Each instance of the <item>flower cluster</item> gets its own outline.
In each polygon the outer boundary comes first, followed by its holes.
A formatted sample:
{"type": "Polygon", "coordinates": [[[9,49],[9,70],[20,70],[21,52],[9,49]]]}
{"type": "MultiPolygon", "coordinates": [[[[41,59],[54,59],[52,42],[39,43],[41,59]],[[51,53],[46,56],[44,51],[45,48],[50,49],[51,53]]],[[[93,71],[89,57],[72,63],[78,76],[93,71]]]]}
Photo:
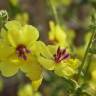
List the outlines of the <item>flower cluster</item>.
{"type": "Polygon", "coordinates": [[[74,75],[75,74],[77,69],[79,65],[78,59],[72,59],[70,55],[64,47],[64,49],[59,47],[60,46],[50,45],[45,45],[42,41],[38,40],[39,36],[39,33],[37,29],[31,25],[27,25],[27,24],[22,25],[19,21],[13,20],[14,21],[9,21],[5,24],[6,30],[2,28],[0,35],[1,35],[0,42],[0,70],[3,76],[8,77],[10,77],[14,75],[20,70],[25,73],[25,75],[31,79],[32,81],[33,88],[37,89],[40,84],[41,84],[43,76],[42,74],[44,69],[51,70],[49,71],[54,71],[58,76],[62,76],[63,77],[68,78],[74,75]]]}

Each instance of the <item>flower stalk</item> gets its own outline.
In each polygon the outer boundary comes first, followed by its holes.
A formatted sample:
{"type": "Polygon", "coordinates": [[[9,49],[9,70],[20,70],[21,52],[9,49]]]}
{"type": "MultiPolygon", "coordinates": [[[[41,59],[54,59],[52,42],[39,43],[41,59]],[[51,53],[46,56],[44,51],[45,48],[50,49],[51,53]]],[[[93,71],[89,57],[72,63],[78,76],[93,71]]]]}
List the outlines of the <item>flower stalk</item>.
{"type": "Polygon", "coordinates": [[[53,15],[55,19],[55,22],[58,24],[60,24],[58,17],[58,15],[56,9],[56,8],[53,4],[52,0],[49,0],[49,2],[53,15]]]}
{"type": "MultiPolygon", "coordinates": [[[[89,50],[91,46],[93,40],[96,33],[96,29],[94,25],[95,24],[95,20],[93,20],[94,19],[96,18],[92,17],[92,24],[93,23],[90,27],[90,31],[91,29],[93,31],[89,41],[88,45],[86,49],[85,54],[80,67],[77,75],[77,79],[76,77],[77,81],[78,81],[83,68],[85,64],[85,62],[88,56],[89,50]]],[[[89,65],[90,64],[86,65],[89,66],[89,65]]]]}

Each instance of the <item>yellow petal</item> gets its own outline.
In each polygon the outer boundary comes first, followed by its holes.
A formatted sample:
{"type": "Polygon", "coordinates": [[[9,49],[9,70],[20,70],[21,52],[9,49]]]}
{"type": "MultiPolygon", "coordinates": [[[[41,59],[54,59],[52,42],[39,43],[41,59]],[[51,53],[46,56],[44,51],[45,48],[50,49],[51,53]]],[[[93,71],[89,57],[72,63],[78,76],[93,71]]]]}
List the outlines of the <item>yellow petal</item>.
{"type": "Polygon", "coordinates": [[[2,44],[0,41],[0,60],[5,59],[9,57],[14,53],[14,49],[12,47],[5,45],[2,41],[2,44]]]}
{"type": "Polygon", "coordinates": [[[28,48],[32,53],[33,54],[38,55],[36,56],[40,55],[41,50],[40,49],[39,47],[41,46],[40,41],[35,41],[34,43],[28,46],[28,48]]]}
{"type": "Polygon", "coordinates": [[[5,25],[8,31],[20,30],[21,26],[20,22],[15,20],[11,20],[13,21],[8,21],[5,25]]]}
{"type": "Polygon", "coordinates": [[[35,81],[32,81],[32,86],[33,90],[37,91],[40,86],[42,82],[42,79],[44,78],[41,78],[35,81]]]}
{"type": "Polygon", "coordinates": [[[48,48],[53,55],[56,54],[57,50],[59,46],[53,45],[48,45],[48,48]]]}
{"type": "Polygon", "coordinates": [[[64,68],[63,70],[57,69],[54,71],[56,75],[57,74],[59,76],[67,78],[71,77],[75,72],[72,68],[68,67],[64,68]]]}
{"type": "Polygon", "coordinates": [[[21,25],[19,21],[13,20],[8,22],[5,24],[5,25],[8,31],[7,33],[7,37],[9,41],[9,42],[12,46],[16,47],[17,42],[21,41],[20,40],[20,36],[21,32],[20,33],[21,27],[21,25]]]}
{"type": "Polygon", "coordinates": [[[50,40],[54,40],[55,38],[56,27],[53,21],[50,21],[49,24],[50,28],[49,37],[50,40]]]}
{"type": "Polygon", "coordinates": [[[18,64],[15,64],[17,63],[12,61],[8,60],[10,61],[7,60],[5,61],[1,61],[0,64],[0,70],[2,75],[6,77],[10,77],[14,75],[18,72],[19,67],[18,64]]]}
{"type": "Polygon", "coordinates": [[[77,69],[80,65],[80,61],[77,59],[70,59],[66,60],[67,65],[73,69],[77,69]]]}
{"type": "Polygon", "coordinates": [[[54,67],[55,65],[53,60],[45,58],[41,56],[39,56],[38,59],[39,62],[45,69],[50,70],[54,70],[54,67]]]}
{"type": "Polygon", "coordinates": [[[24,43],[25,45],[29,45],[35,41],[39,38],[39,33],[37,29],[31,25],[24,25],[21,30],[22,32],[22,37],[21,35],[22,43],[24,43]]]}
{"type": "Polygon", "coordinates": [[[22,62],[20,63],[22,63],[21,66],[21,70],[25,73],[27,77],[31,78],[31,80],[38,80],[38,77],[39,79],[42,75],[42,68],[39,63],[38,63],[36,58],[35,57],[31,57],[32,59],[25,62],[26,63],[22,62]]]}
{"type": "Polygon", "coordinates": [[[0,34],[0,38],[1,36],[0,41],[1,42],[2,42],[6,44],[10,43],[8,41],[7,33],[5,29],[3,28],[2,27],[0,34]]]}
{"type": "Polygon", "coordinates": [[[63,44],[66,40],[66,35],[62,28],[61,27],[57,25],[56,28],[56,34],[55,32],[56,37],[55,37],[58,41],[59,42],[63,42],[63,44]]]}
{"type": "Polygon", "coordinates": [[[34,96],[33,89],[32,88],[32,84],[25,84],[27,85],[20,86],[18,93],[18,95],[16,96],[34,96]]]}
{"type": "Polygon", "coordinates": [[[37,40],[39,36],[39,34],[38,30],[34,27],[30,25],[25,24],[27,25],[20,25],[22,24],[18,21],[14,20],[13,21],[9,21],[6,25],[6,26],[8,30],[7,34],[8,32],[8,39],[11,45],[15,47],[20,44],[24,44],[27,45],[37,40]]]}
{"type": "Polygon", "coordinates": [[[66,77],[68,78],[72,76],[75,72],[71,67],[67,66],[67,64],[65,63],[61,63],[55,66],[55,71],[54,69],[55,74],[56,74],[59,76],[67,78],[66,77]]]}
{"type": "Polygon", "coordinates": [[[53,56],[46,45],[41,41],[39,41],[39,43],[38,50],[39,50],[41,55],[47,58],[52,58],[53,56]]]}

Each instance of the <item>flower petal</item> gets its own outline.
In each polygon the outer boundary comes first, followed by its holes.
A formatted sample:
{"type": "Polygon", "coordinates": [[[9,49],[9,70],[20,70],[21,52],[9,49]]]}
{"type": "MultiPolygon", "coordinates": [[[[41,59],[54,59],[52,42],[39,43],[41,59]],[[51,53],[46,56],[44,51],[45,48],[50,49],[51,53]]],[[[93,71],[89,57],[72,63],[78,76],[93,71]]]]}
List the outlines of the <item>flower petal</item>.
{"type": "Polygon", "coordinates": [[[27,45],[37,40],[39,36],[39,34],[38,30],[34,27],[30,25],[25,24],[27,25],[20,25],[22,24],[18,21],[14,20],[12,21],[10,21],[5,25],[8,30],[7,34],[8,32],[8,39],[11,45],[15,47],[20,44],[24,44],[27,45]]]}
{"type": "Polygon", "coordinates": [[[34,91],[37,91],[42,82],[43,78],[41,76],[41,78],[35,81],[32,81],[32,87],[34,91]]]}
{"type": "Polygon", "coordinates": [[[57,74],[59,76],[67,78],[71,77],[75,72],[75,70],[74,70],[65,63],[61,63],[55,66],[55,71],[54,69],[55,74],[57,74]]]}
{"type": "Polygon", "coordinates": [[[42,41],[35,41],[34,43],[28,46],[28,48],[32,53],[33,54],[37,56],[40,55],[41,50],[40,50],[39,46],[40,48],[41,44],[40,42],[42,41]]]}
{"type": "Polygon", "coordinates": [[[21,25],[19,21],[13,20],[14,21],[10,21],[5,24],[5,25],[7,29],[7,37],[9,41],[9,42],[12,46],[16,47],[16,44],[20,41],[21,31],[20,32],[21,28],[21,25]]]}
{"type": "Polygon", "coordinates": [[[53,55],[56,54],[57,50],[59,46],[53,45],[48,45],[48,48],[53,55]]]}
{"type": "Polygon", "coordinates": [[[39,62],[45,69],[50,70],[54,70],[54,67],[55,65],[53,60],[45,58],[41,56],[39,56],[38,59],[39,62]]]}
{"type": "Polygon", "coordinates": [[[57,68],[54,70],[55,74],[57,74],[59,76],[67,78],[70,78],[75,72],[72,68],[67,66],[66,68],[62,69],[57,68]]]}
{"type": "Polygon", "coordinates": [[[25,45],[29,45],[35,41],[39,38],[39,33],[37,29],[31,25],[24,25],[21,30],[22,32],[22,37],[21,35],[22,43],[24,43],[25,45]]]}
{"type": "Polygon", "coordinates": [[[14,53],[14,49],[12,47],[5,45],[2,41],[2,44],[0,41],[0,60],[5,59],[9,57],[14,53]]]}
{"type": "Polygon", "coordinates": [[[68,66],[75,70],[76,69],[80,66],[80,61],[77,59],[70,59],[65,62],[69,65],[68,66]]]}
{"type": "Polygon", "coordinates": [[[10,61],[7,60],[5,61],[1,61],[0,64],[0,70],[3,76],[8,77],[10,77],[14,75],[18,72],[19,67],[18,64],[15,64],[17,63],[12,61],[8,60],[10,61]]]}
{"type": "Polygon", "coordinates": [[[13,21],[8,21],[5,25],[8,31],[11,31],[18,30],[16,31],[20,30],[21,26],[20,22],[15,20],[11,20],[13,21]]]}
{"type": "Polygon", "coordinates": [[[48,48],[42,41],[38,41],[39,43],[38,50],[39,48],[40,54],[41,55],[47,58],[53,58],[53,56],[48,48]]]}
{"type": "Polygon", "coordinates": [[[42,75],[42,68],[39,63],[38,63],[36,58],[35,57],[31,57],[31,60],[26,61],[25,64],[24,62],[20,62],[24,64],[22,64],[21,65],[21,70],[25,73],[27,77],[31,78],[31,80],[38,80],[42,75]]]}

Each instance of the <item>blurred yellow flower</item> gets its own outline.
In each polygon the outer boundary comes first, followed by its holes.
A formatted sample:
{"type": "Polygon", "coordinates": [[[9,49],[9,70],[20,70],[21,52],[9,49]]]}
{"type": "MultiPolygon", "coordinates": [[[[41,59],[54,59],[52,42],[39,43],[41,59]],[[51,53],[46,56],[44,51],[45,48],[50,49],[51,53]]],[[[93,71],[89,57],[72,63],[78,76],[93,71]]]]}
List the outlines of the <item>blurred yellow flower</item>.
{"type": "Polygon", "coordinates": [[[78,59],[74,59],[70,58],[70,54],[66,52],[66,49],[63,49],[59,47],[50,45],[48,46],[47,46],[43,43],[42,42],[41,47],[42,48],[38,49],[42,51],[40,55],[38,56],[38,60],[43,67],[48,70],[54,70],[55,73],[59,76],[69,78],[75,74],[77,69],[79,65],[79,60],[78,59]]]}
{"type": "Polygon", "coordinates": [[[62,28],[58,25],[55,25],[54,22],[50,21],[49,23],[50,27],[49,37],[49,41],[53,43],[58,44],[60,46],[67,46],[66,38],[67,38],[65,33],[62,28]]]}
{"type": "Polygon", "coordinates": [[[92,79],[96,80],[96,70],[93,70],[92,75],[92,79]]]}
{"type": "MultiPolygon", "coordinates": [[[[37,40],[39,36],[38,30],[34,27],[30,25],[26,25],[26,23],[23,27],[22,24],[18,21],[14,20],[12,21],[8,21],[5,25],[7,29],[7,31],[6,32],[3,28],[1,32],[0,47],[0,70],[3,76],[9,77],[15,75],[18,71],[19,69],[24,72],[26,76],[28,76],[32,81],[34,85],[34,83],[38,84],[38,86],[36,85],[38,87],[41,82],[39,81],[42,81],[42,68],[37,60],[37,54],[39,54],[39,49],[37,53],[37,49],[39,45],[39,41],[37,41],[37,40]],[[36,82],[37,80],[37,83],[36,82]]],[[[35,85],[34,86],[35,88],[35,85]]]]}
{"type": "Polygon", "coordinates": [[[9,1],[13,6],[17,6],[19,4],[19,0],[9,0],[9,1]]]}
{"type": "Polygon", "coordinates": [[[69,49],[70,45],[72,47],[71,45],[73,44],[73,40],[75,36],[74,31],[68,28],[64,28],[64,30],[60,25],[56,24],[52,21],[49,22],[50,27],[49,36],[49,42],[55,45],[57,45],[61,47],[68,47],[69,49]],[[65,31],[65,29],[66,29],[66,30],[65,31]]]}
{"type": "Polygon", "coordinates": [[[23,13],[16,14],[16,18],[14,18],[23,24],[21,25],[27,24],[29,20],[29,16],[28,13],[25,12],[23,13]]]}
{"type": "Polygon", "coordinates": [[[20,87],[18,91],[18,96],[40,96],[42,95],[38,92],[34,92],[33,88],[32,88],[31,84],[27,84],[25,85],[20,87]]]}

